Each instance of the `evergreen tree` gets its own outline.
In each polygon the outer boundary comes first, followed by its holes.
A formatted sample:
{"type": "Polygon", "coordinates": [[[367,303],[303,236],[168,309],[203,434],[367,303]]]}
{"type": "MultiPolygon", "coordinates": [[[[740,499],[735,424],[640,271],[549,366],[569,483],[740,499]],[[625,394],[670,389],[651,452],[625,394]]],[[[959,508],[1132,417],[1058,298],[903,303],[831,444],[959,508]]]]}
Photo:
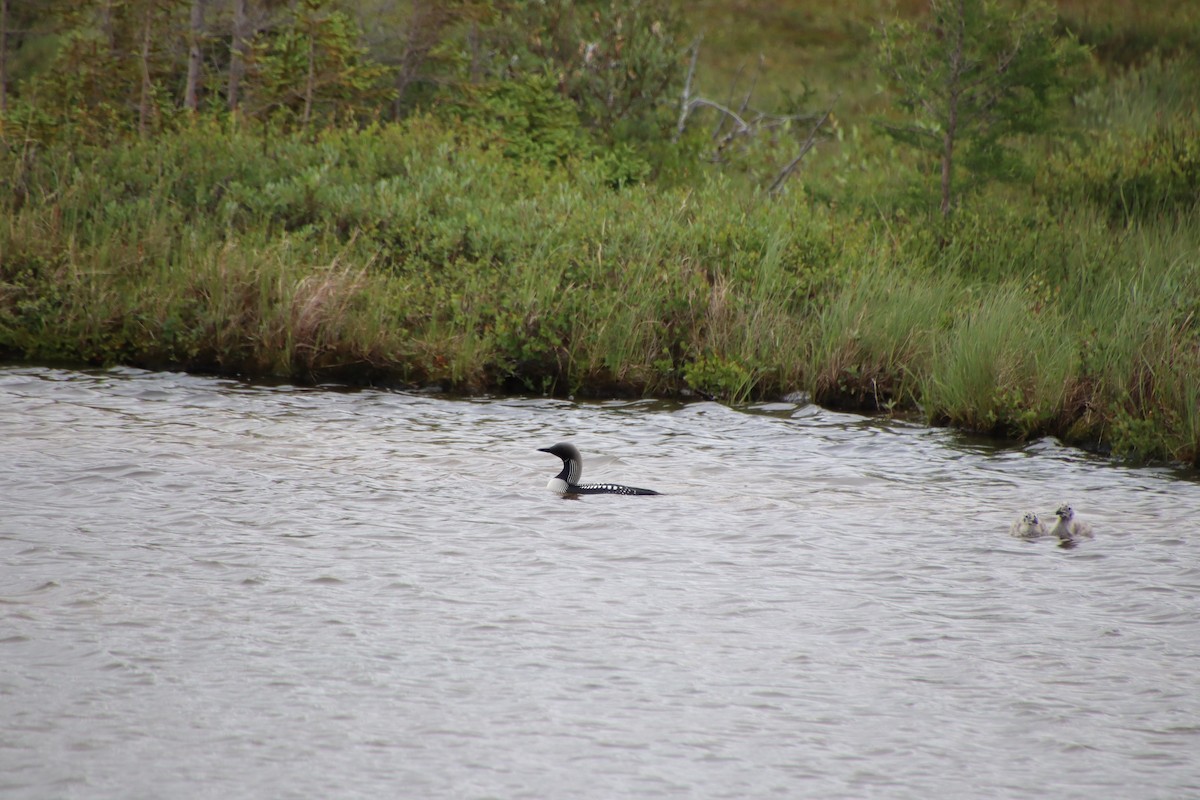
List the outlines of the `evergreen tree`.
{"type": "Polygon", "coordinates": [[[328,122],[341,118],[376,116],[395,92],[386,85],[389,70],[369,59],[366,47],[360,44],[361,31],[344,12],[330,10],[328,0],[301,0],[283,29],[259,37],[252,49],[250,62],[251,74],[247,76],[247,107],[258,116],[283,120],[306,129],[318,118],[328,122]]]}
{"type": "Polygon", "coordinates": [[[471,59],[473,68],[489,78],[522,82],[548,78],[559,94],[573,102],[584,125],[605,141],[661,138],[673,120],[678,87],[683,75],[682,15],[670,0],[543,0],[534,4],[519,0],[495,0],[496,24],[484,32],[491,63],[480,64],[478,58],[471,59]]]}
{"type": "Polygon", "coordinates": [[[900,106],[909,121],[901,125],[883,123],[886,130],[898,140],[933,154],[940,164],[941,212],[949,216],[955,196],[956,171],[960,165],[980,180],[1012,173],[1017,162],[1012,144],[1016,136],[1052,130],[1058,122],[1059,102],[1071,86],[1070,69],[1084,58],[1087,52],[1071,37],[1054,34],[1055,11],[1037,0],[1025,4],[995,0],[931,0],[929,17],[917,23],[897,21],[880,29],[879,38],[881,70],[895,91],[900,106]]]}

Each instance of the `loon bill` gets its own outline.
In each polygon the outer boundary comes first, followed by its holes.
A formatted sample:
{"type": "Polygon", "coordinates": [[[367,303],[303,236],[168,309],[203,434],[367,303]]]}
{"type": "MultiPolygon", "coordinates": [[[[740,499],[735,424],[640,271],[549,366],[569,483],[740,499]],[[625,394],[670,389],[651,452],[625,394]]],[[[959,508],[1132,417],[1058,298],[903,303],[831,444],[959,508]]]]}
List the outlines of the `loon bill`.
{"type": "Polygon", "coordinates": [[[562,442],[547,448],[537,448],[541,452],[550,453],[562,459],[563,465],[562,470],[548,482],[547,488],[558,494],[567,495],[601,494],[642,495],[659,495],[657,491],[615,484],[579,484],[582,471],[582,458],[577,448],[570,443],[562,442]]]}

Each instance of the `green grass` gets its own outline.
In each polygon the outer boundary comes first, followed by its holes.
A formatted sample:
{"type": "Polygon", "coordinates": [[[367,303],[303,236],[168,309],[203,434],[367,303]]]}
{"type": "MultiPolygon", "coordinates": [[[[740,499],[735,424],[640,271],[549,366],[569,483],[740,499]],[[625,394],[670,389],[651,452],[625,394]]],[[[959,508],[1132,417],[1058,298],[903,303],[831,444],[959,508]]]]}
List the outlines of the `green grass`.
{"type": "Polygon", "coordinates": [[[928,418],[975,431],[1022,438],[1061,431],[1078,372],[1078,356],[1072,343],[1072,330],[1057,307],[1041,308],[1024,288],[999,286],[980,296],[974,306],[961,311],[948,334],[940,339],[921,392],[928,418]]]}
{"type": "Polygon", "coordinates": [[[27,181],[34,189],[0,224],[0,347],[10,356],[174,367],[296,379],[433,383],[464,391],[499,389],[582,394],[695,392],[734,401],[806,389],[827,404],[899,412],[919,410],[931,421],[1020,438],[1052,433],[1130,454],[1195,461],[1200,450],[1196,403],[1200,370],[1200,233],[1191,217],[1160,213],[1112,227],[1102,207],[1052,211],[1053,202],[1014,203],[1008,188],[980,195],[972,207],[942,226],[898,215],[874,220],[816,204],[778,202],[715,175],[686,187],[635,186],[616,191],[585,161],[566,170],[518,164],[457,131],[419,119],[407,125],[266,143],[254,135],[199,126],[147,143],[94,151],[59,150],[40,155],[27,181]]]}
{"type": "MultiPolygon", "coordinates": [[[[931,212],[925,166],[870,126],[868,117],[886,107],[868,73],[867,24],[886,4],[862,0],[834,13],[810,4],[699,4],[696,19],[714,23],[712,76],[736,67],[754,40],[771,50],[783,86],[849,84],[831,141],[819,146],[779,198],[760,189],[795,137],[754,143],[722,168],[682,162],[704,148],[691,139],[655,181],[615,186],[611,153],[557,163],[513,157],[514,143],[454,122],[418,117],[393,125],[289,137],[203,118],[152,139],[96,148],[63,144],[32,149],[9,128],[0,149],[0,357],[177,368],[292,379],[439,385],[454,391],[524,391],[582,395],[691,393],[734,402],[806,390],[828,405],[907,415],[1018,439],[1051,434],[1126,456],[1200,463],[1200,166],[1189,28],[1172,36],[1174,50],[1098,65],[1096,82],[1078,99],[1073,139],[1029,142],[1029,178],[975,190],[948,221],[931,212]],[[730,15],[757,20],[752,28],[737,29],[730,15]]],[[[1114,1],[1087,14],[1088,36],[1122,37],[1123,4],[1114,1]]],[[[1131,53],[1148,38],[1130,34],[1120,52],[1131,53]]],[[[1137,26],[1167,25],[1167,15],[1151,14],[1137,26]]]]}

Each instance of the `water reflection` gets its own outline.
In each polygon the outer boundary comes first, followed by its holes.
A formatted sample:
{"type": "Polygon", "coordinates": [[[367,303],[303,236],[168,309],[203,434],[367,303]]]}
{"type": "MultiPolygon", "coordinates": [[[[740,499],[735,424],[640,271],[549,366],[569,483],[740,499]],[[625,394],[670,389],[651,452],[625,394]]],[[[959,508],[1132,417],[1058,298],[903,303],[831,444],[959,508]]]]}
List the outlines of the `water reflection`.
{"type": "Polygon", "coordinates": [[[579,403],[533,398],[454,400],[373,390],[333,391],[124,370],[91,373],[20,367],[0,369],[0,712],[6,721],[0,757],[0,792],[6,797],[70,796],[743,797],[1015,797],[1190,796],[1200,783],[1194,756],[1200,741],[1200,585],[1197,484],[1186,472],[1114,466],[1050,440],[1005,446],[944,431],[779,402],[735,410],[712,403],[579,403]],[[662,489],[664,497],[585,496],[566,504],[546,491],[545,444],[570,439],[587,453],[589,474],[662,489]],[[1020,541],[1008,531],[1027,508],[1043,514],[1066,501],[1095,525],[1095,539],[1020,541]]]}

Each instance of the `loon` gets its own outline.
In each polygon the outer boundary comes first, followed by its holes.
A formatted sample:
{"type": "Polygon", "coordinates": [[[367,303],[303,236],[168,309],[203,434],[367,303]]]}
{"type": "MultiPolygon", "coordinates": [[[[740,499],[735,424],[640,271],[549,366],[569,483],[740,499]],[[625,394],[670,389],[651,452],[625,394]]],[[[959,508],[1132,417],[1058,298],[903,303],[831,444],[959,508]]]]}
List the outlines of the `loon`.
{"type": "Polygon", "coordinates": [[[640,495],[659,495],[656,491],[615,484],[578,484],[582,471],[582,459],[578,449],[570,443],[562,442],[547,448],[537,448],[541,452],[546,452],[562,458],[563,469],[547,483],[547,488],[560,495],[603,494],[640,495]]]}
{"type": "Polygon", "coordinates": [[[1013,523],[1010,528],[1010,534],[1018,538],[1027,539],[1039,538],[1048,534],[1045,524],[1040,521],[1036,513],[1030,512],[1025,514],[1021,519],[1013,523]]]}
{"type": "Polygon", "coordinates": [[[1093,538],[1093,532],[1089,523],[1076,518],[1073,508],[1065,504],[1058,508],[1055,513],[1060,519],[1051,532],[1064,542],[1069,542],[1079,538],[1093,538]]]}

